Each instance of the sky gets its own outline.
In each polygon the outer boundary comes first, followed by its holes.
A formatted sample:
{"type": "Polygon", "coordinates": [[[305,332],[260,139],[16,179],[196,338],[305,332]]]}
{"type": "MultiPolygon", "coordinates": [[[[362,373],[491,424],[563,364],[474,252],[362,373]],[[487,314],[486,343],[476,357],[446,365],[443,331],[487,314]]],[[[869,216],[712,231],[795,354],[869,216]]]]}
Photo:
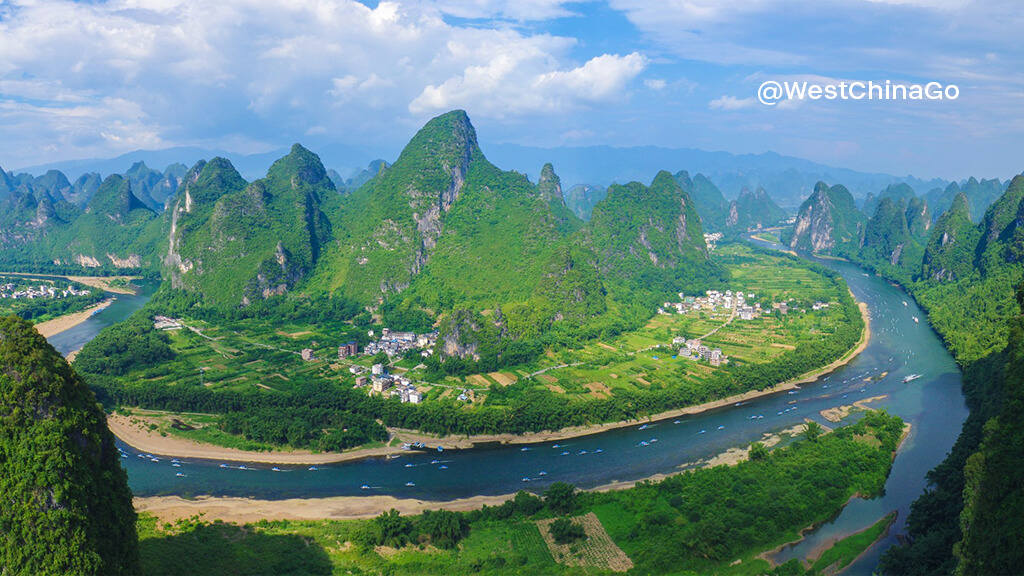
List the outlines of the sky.
{"type": "Polygon", "coordinates": [[[104,1],[0,0],[0,165],[7,169],[80,158],[107,158],[135,150],[195,146],[241,153],[265,152],[300,142],[313,149],[335,143],[397,152],[427,119],[457,107],[468,111],[482,142],[507,142],[533,146],[644,145],[751,153],[772,151],[845,168],[927,178],[1008,177],[1024,171],[1024,52],[1019,42],[1024,13],[1018,0],[617,0],[582,2],[554,0],[470,0],[361,3],[354,0],[119,0],[104,1]],[[770,107],[758,101],[758,89],[765,81],[829,84],[888,81],[892,83],[956,85],[958,98],[937,100],[786,100],[770,107]]]}

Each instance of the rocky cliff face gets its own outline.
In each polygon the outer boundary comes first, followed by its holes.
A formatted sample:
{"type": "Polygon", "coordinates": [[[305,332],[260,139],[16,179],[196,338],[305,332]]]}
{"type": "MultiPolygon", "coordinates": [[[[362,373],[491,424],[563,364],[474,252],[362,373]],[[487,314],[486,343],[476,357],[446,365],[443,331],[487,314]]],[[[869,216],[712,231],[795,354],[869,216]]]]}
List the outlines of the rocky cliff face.
{"type": "Polygon", "coordinates": [[[856,207],[852,196],[846,188],[840,185],[830,187],[820,181],[811,196],[802,204],[792,229],[783,239],[791,248],[819,253],[831,253],[837,255],[849,254],[859,247],[866,218],[856,207]]]}
{"type": "Polygon", "coordinates": [[[166,247],[162,260],[164,272],[174,287],[202,292],[211,302],[226,305],[245,305],[255,300],[286,293],[310,273],[332,236],[332,227],[322,209],[324,202],[336,201],[336,192],[317,156],[296,144],[289,154],[273,164],[265,178],[247,185],[228,160],[221,158],[199,163],[183,175],[181,186],[164,215],[166,247]]]}
{"type": "Polygon", "coordinates": [[[908,229],[912,237],[922,241],[927,238],[928,232],[931,228],[932,224],[932,218],[930,209],[925,199],[915,197],[909,201],[906,211],[906,218],[908,229]]]}

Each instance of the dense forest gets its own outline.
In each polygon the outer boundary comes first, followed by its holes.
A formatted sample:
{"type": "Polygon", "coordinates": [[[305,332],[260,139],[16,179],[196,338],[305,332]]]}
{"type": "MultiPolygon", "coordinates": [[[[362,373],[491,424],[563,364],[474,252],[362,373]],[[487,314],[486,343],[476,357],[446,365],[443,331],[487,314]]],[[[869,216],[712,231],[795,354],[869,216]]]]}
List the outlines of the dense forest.
{"type": "Polygon", "coordinates": [[[5,368],[0,376],[0,493],[4,502],[0,509],[0,574],[137,574],[140,568],[132,497],[113,437],[91,391],[61,357],[29,323],[12,315],[0,320],[0,364],[5,368]]]}

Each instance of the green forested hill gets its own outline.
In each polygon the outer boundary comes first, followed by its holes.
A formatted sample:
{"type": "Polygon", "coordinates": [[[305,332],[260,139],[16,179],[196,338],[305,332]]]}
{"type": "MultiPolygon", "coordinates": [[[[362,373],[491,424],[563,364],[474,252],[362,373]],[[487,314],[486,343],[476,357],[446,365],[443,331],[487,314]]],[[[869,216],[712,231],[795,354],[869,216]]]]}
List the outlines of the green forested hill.
{"type": "Polygon", "coordinates": [[[642,291],[649,290],[672,293],[673,287],[686,282],[688,278],[699,278],[706,269],[707,257],[701,222],[694,203],[669,172],[661,171],[648,186],[635,182],[624,185],[611,185],[607,197],[595,207],[587,231],[589,241],[598,257],[600,270],[611,279],[613,283],[642,291]]]}
{"type": "Polygon", "coordinates": [[[699,173],[692,180],[687,170],[683,170],[676,173],[674,177],[680,186],[692,199],[702,223],[703,229],[708,232],[719,232],[725,230],[725,221],[729,211],[729,203],[715,184],[699,173]]]}
{"type": "Polygon", "coordinates": [[[91,391],[60,356],[29,323],[13,316],[0,319],[0,363],[4,368],[0,378],[0,519],[0,574],[136,574],[140,571],[132,498],[113,438],[91,391]]]}
{"type": "MultiPolygon", "coordinates": [[[[924,248],[911,232],[908,222],[921,213],[916,207],[906,208],[903,200],[896,201],[889,197],[883,197],[877,205],[874,216],[867,221],[861,248],[855,259],[869,263],[876,269],[885,270],[887,274],[908,280],[920,271],[924,248]]],[[[921,225],[915,221],[915,226],[921,225]]]]}
{"type": "Polygon", "coordinates": [[[782,242],[795,249],[820,253],[824,252],[839,256],[851,255],[858,250],[866,221],[865,215],[858,210],[850,192],[843,185],[835,185],[830,187],[823,182],[819,182],[811,196],[802,204],[793,227],[784,231],[782,242]]]}
{"type": "Polygon", "coordinates": [[[941,215],[930,232],[923,258],[921,273],[922,277],[938,281],[954,280],[968,276],[974,267],[974,255],[979,237],[979,231],[971,221],[968,202],[965,194],[961,193],[956,196],[950,209],[941,215]]]}
{"type": "Polygon", "coordinates": [[[139,240],[149,224],[157,215],[135,196],[128,181],[120,176],[113,175],[105,179],[82,212],[55,241],[51,248],[63,264],[76,263],[86,266],[100,266],[120,268],[137,268],[153,266],[156,261],[152,243],[139,240]]]}
{"type": "Polygon", "coordinates": [[[401,294],[431,308],[450,301],[472,301],[485,307],[530,297],[553,250],[580,222],[564,207],[557,178],[549,167],[542,173],[542,190],[518,173],[501,171],[486,160],[477,143],[475,130],[464,112],[456,111],[432,119],[414,136],[394,164],[344,200],[336,249],[325,257],[317,284],[332,292],[339,289],[349,296],[368,304],[401,294]]]}
{"type": "Polygon", "coordinates": [[[266,178],[247,184],[227,160],[216,158],[207,163],[200,162],[184,176],[182,186],[161,224],[163,264],[174,288],[182,288],[202,294],[208,304],[236,306],[259,299],[286,293],[310,274],[332,236],[332,226],[324,211],[334,210],[340,200],[317,155],[296,144],[289,154],[272,165],[266,178]]]}
{"type": "Polygon", "coordinates": [[[763,187],[758,186],[753,192],[745,186],[737,198],[729,203],[728,214],[725,220],[725,225],[729,230],[737,232],[744,232],[748,230],[775,226],[785,221],[787,217],[786,212],[777,205],[767,193],[763,187]]]}

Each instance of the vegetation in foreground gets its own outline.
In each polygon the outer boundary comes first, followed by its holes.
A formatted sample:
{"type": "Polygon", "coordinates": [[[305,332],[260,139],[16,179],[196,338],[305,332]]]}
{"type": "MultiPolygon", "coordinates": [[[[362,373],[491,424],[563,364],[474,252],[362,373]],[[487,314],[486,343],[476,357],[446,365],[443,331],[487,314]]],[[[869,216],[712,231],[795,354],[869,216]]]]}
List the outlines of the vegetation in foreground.
{"type": "Polygon", "coordinates": [[[92,393],[62,358],[29,323],[15,316],[8,316],[0,320],[0,460],[0,574],[136,574],[139,570],[135,514],[127,481],[113,438],[92,393]]]}
{"type": "Polygon", "coordinates": [[[463,513],[437,511],[407,518],[391,510],[372,520],[299,522],[267,521],[238,526],[195,518],[162,525],[151,515],[140,518],[143,574],[217,573],[222,574],[473,574],[608,574],[626,571],[638,574],[753,574],[773,571],[769,564],[755,555],[793,538],[799,529],[829,518],[854,494],[870,496],[882,490],[903,427],[900,418],[872,411],[855,424],[775,450],[739,464],[687,472],[659,482],[645,482],[632,489],[602,493],[577,492],[568,484],[555,483],[540,497],[523,492],[501,505],[463,513]]]}

